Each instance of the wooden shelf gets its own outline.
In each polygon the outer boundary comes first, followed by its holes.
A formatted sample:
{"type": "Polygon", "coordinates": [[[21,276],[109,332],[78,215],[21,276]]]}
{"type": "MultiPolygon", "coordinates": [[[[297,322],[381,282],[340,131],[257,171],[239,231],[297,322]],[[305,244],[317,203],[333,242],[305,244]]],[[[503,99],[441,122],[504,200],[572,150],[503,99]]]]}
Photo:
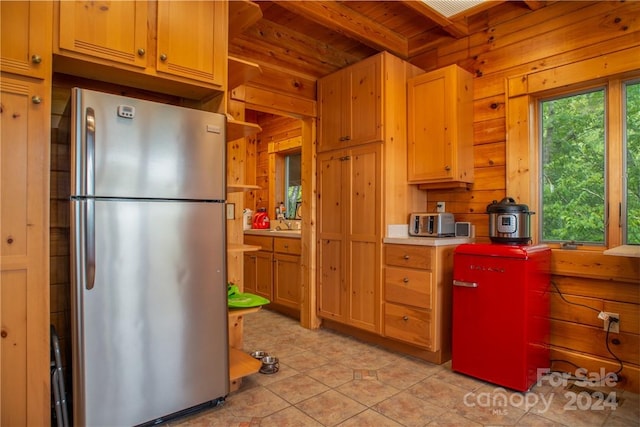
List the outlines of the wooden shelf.
{"type": "Polygon", "coordinates": [[[260,75],[262,72],[260,65],[230,56],[228,58],[228,91],[229,91],[243,84],[252,80],[260,75]]]}
{"type": "Polygon", "coordinates": [[[258,372],[263,364],[260,361],[241,351],[230,346],[229,351],[229,358],[230,380],[233,381],[258,372]]]}
{"type": "Polygon", "coordinates": [[[260,246],[250,245],[240,244],[228,243],[227,246],[227,252],[244,252],[257,251],[261,249],[261,247],[260,246]]]}
{"type": "Polygon", "coordinates": [[[226,137],[227,141],[231,141],[256,134],[262,131],[261,127],[258,124],[234,120],[234,119],[228,117],[227,124],[227,135],[226,137]]]}
{"type": "Polygon", "coordinates": [[[452,182],[444,182],[422,183],[418,184],[418,188],[421,190],[442,190],[469,189],[472,184],[463,182],[454,181],[452,182]]]}
{"type": "Polygon", "coordinates": [[[230,1],[229,4],[228,20],[229,24],[228,36],[229,40],[233,39],[262,18],[263,16],[260,6],[253,2],[244,0],[242,1],[236,0],[238,1],[230,1]]]}
{"type": "Polygon", "coordinates": [[[261,305],[256,307],[244,308],[229,308],[228,311],[228,316],[231,317],[238,317],[257,312],[261,309],[261,305]]]}
{"type": "Polygon", "coordinates": [[[261,188],[260,186],[254,185],[238,184],[234,184],[232,185],[228,185],[227,188],[227,193],[242,192],[257,190],[260,190],[261,188]]]}

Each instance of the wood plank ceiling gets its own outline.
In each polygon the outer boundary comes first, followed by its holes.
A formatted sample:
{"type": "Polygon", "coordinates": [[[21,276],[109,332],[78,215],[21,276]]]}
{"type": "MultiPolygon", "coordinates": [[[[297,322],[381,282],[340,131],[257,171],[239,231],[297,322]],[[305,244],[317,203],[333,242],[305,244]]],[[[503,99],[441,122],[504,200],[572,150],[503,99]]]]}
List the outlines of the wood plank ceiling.
{"type": "Polygon", "coordinates": [[[259,85],[287,91],[306,97],[310,96],[312,87],[315,97],[315,80],[353,63],[384,50],[424,68],[430,54],[441,45],[463,38],[471,33],[485,30],[489,27],[491,14],[515,14],[526,13],[545,5],[545,1],[487,1],[448,19],[418,0],[379,1],[254,1],[253,25],[239,24],[246,21],[246,17],[233,17],[242,1],[234,0],[230,9],[230,28],[229,55],[259,64],[264,72],[256,81],[259,85]]]}

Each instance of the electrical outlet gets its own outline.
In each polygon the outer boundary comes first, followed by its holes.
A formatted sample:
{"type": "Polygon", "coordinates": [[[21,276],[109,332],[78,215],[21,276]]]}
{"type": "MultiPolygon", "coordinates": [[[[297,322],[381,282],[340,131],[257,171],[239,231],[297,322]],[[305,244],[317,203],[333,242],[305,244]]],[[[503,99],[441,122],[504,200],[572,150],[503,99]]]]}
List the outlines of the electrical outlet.
{"type": "Polygon", "coordinates": [[[603,328],[606,332],[608,329],[610,333],[619,333],[619,329],[620,317],[618,313],[605,312],[603,313],[607,316],[604,320],[604,323],[603,328]],[[616,322],[611,322],[611,318],[615,318],[619,320],[616,322]],[[611,325],[609,326],[610,321],[611,325]]]}
{"type": "Polygon", "coordinates": [[[229,220],[234,220],[235,218],[235,203],[227,203],[226,206],[226,219],[229,220]]]}
{"type": "Polygon", "coordinates": [[[443,201],[438,201],[440,202],[436,202],[436,212],[445,212],[445,202],[443,201]]]}

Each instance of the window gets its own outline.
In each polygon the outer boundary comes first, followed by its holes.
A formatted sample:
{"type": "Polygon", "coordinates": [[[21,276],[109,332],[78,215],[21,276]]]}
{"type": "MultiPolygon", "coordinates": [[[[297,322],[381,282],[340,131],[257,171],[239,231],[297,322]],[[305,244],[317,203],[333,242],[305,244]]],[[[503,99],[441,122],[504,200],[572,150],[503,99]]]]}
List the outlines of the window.
{"type": "Polygon", "coordinates": [[[624,86],[625,113],[624,132],[625,172],[625,178],[624,187],[626,190],[622,204],[623,207],[622,212],[626,212],[626,217],[623,222],[623,236],[625,244],[640,244],[640,81],[626,83],[624,86]]]}
{"type": "Polygon", "coordinates": [[[302,202],[301,162],[301,153],[296,153],[285,155],[284,170],[284,192],[286,199],[284,202],[286,209],[286,218],[295,220],[297,211],[298,204],[302,202]]]}
{"type": "Polygon", "coordinates": [[[611,242],[626,244],[640,244],[640,81],[612,79],[599,86],[557,94],[551,97],[537,96],[538,150],[538,208],[540,212],[538,232],[540,242],[551,243],[574,242],[589,246],[608,246],[611,242]]]}

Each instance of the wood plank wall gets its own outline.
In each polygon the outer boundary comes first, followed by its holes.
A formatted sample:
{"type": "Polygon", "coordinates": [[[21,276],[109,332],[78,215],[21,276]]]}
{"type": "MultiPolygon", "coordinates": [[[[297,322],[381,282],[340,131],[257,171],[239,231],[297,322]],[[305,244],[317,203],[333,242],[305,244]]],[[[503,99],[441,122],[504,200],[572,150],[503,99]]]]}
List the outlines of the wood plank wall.
{"type": "Polygon", "coordinates": [[[259,208],[266,208],[270,218],[275,218],[275,205],[281,201],[270,200],[269,189],[270,178],[268,144],[301,136],[302,132],[302,121],[294,118],[267,113],[255,113],[255,122],[259,124],[262,130],[256,137],[253,144],[248,144],[247,149],[250,152],[248,157],[255,157],[255,184],[261,187],[261,189],[247,193],[245,197],[245,206],[255,211],[259,208]]]}
{"type": "MultiPolygon", "coordinates": [[[[474,147],[475,183],[470,190],[444,191],[429,191],[427,209],[435,211],[435,201],[445,201],[447,210],[454,213],[457,221],[469,221],[475,225],[479,241],[488,241],[487,204],[506,196],[506,178],[505,79],[535,70],[551,69],[578,61],[611,53],[640,44],[640,2],[556,2],[532,12],[523,7],[522,2],[505,2],[505,7],[492,9],[469,23],[470,35],[439,47],[414,58],[411,62],[427,71],[455,63],[474,73],[474,147]]],[[[618,387],[638,392],[640,388],[640,340],[640,270],[636,259],[553,250],[553,280],[568,301],[584,304],[593,308],[621,314],[620,334],[609,334],[610,349],[623,361],[624,367],[618,387]]],[[[552,327],[550,340],[553,360],[567,360],[554,363],[553,368],[575,373],[576,365],[598,372],[601,366],[608,371],[616,371],[620,365],[607,350],[602,322],[594,310],[566,303],[554,289],[551,308],[552,327]]]]}

